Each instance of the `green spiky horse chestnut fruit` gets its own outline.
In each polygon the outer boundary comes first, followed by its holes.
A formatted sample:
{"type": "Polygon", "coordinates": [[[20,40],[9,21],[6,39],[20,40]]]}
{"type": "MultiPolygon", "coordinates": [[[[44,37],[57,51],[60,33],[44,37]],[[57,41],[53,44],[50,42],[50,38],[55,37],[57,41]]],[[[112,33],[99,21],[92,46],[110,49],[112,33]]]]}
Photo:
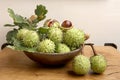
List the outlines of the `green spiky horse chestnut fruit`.
{"type": "Polygon", "coordinates": [[[100,54],[98,54],[95,50],[93,46],[93,44],[89,44],[91,47],[93,51],[94,54],[91,58],[90,56],[91,68],[94,73],[95,73],[101,74],[102,73],[106,70],[107,66],[107,62],[104,56],[100,54]]]}
{"type": "Polygon", "coordinates": [[[102,73],[106,70],[107,64],[106,60],[105,60],[104,56],[100,55],[97,54],[97,55],[91,57],[90,59],[91,65],[91,69],[92,69],[94,73],[102,73]]]}
{"type": "Polygon", "coordinates": [[[85,56],[81,55],[79,55],[75,57],[72,64],[73,72],[78,75],[84,75],[88,73],[90,69],[90,63],[89,59],[85,56]]]}
{"type": "Polygon", "coordinates": [[[48,38],[54,42],[54,43],[58,43],[62,42],[63,38],[63,34],[62,30],[58,28],[50,27],[48,31],[48,38]]]}
{"type": "Polygon", "coordinates": [[[17,38],[19,40],[23,40],[24,36],[26,36],[26,34],[29,30],[24,28],[19,30],[18,29],[17,38]]]}
{"type": "Polygon", "coordinates": [[[53,53],[55,50],[55,46],[54,42],[48,39],[44,39],[46,40],[41,41],[38,46],[37,51],[38,49],[38,52],[51,53],[53,53]]]}
{"type": "Polygon", "coordinates": [[[29,30],[29,32],[28,30],[26,34],[24,34],[23,41],[23,45],[28,47],[32,47],[36,46],[39,42],[40,37],[39,36],[36,31],[29,30]]]}
{"type": "Polygon", "coordinates": [[[68,45],[69,47],[73,47],[76,48],[80,47],[80,45],[84,43],[85,37],[84,36],[84,32],[81,30],[74,28],[67,30],[64,34],[63,39],[64,43],[68,45]]]}
{"type": "Polygon", "coordinates": [[[57,44],[56,48],[56,52],[59,53],[63,53],[70,52],[70,49],[66,44],[60,43],[58,44],[57,44]]]}

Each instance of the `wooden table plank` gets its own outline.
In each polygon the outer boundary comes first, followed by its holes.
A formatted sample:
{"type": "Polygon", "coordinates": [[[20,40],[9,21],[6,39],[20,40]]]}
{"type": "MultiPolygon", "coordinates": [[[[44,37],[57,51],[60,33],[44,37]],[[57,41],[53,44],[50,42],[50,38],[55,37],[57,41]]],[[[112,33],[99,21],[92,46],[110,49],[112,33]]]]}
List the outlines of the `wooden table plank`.
{"type": "MultiPolygon", "coordinates": [[[[36,63],[31,60],[27,57],[26,56],[23,52],[14,51],[10,49],[6,48],[4,50],[0,51],[0,80],[120,80],[120,52],[112,47],[96,46],[95,47],[95,48],[97,52],[102,54],[106,57],[108,64],[108,66],[106,70],[103,74],[99,75],[94,74],[90,72],[87,75],[83,76],[77,76],[72,73],[72,69],[71,62],[70,62],[64,66],[60,67],[46,67],[36,63]]],[[[86,46],[84,49],[84,54],[89,57],[92,55],[92,51],[90,47],[86,46]]]]}

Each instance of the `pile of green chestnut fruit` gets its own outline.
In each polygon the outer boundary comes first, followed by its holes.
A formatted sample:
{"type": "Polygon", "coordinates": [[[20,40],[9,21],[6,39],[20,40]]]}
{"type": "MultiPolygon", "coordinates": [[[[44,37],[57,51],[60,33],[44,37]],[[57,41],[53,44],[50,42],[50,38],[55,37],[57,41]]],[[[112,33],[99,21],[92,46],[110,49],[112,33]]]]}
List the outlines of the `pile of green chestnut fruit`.
{"type": "MultiPolygon", "coordinates": [[[[106,70],[107,64],[107,62],[104,56],[100,54],[99,54],[96,52],[92,43],[86,43],[88,44],[84,44],[86,45],[92,46],[91,47],[93,51],[94,55],[90,57],[90,59],[87,57],[83,55],[83,51],[81,51],[81,54],[76,56],[73,60],[72,65],[72,69],[75,74],[80,75],[84,75],[88,73],[89,73],[90,69],[93,73],[100,74],[101,74],[106,70]]],[[[84,46],[83,44],[83,48],[84,46]]]]}

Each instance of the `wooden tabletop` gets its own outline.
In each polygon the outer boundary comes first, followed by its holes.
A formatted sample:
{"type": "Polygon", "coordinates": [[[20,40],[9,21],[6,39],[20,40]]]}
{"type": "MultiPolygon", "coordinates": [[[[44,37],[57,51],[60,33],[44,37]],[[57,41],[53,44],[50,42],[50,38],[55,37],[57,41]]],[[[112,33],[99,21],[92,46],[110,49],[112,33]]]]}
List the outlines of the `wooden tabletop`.
{"type": "MultiPolygon", "coordinates": [[[[84,76],[78,76],[72,73],[72,69],[71,62],[70,62],[64,66],[60,67],[47,67],[36,63],[31,60],[27,57],[26,56],[23,52],[14,51],[10,49],[6,48],[1,51],[0,52],[0,80],[120,80],[120,52],[114,48],[113,47],[103,46],[95,46],[95,48],[97,52],[102,54],[106,57],[108,65],[106,71],[102,74],[100,75],[94,74],[91,72],[84,76]]],[[[84,49],[84,54],[89,57],[92,55],[92,51],[90,47],[86,46],[84,49]]]]}

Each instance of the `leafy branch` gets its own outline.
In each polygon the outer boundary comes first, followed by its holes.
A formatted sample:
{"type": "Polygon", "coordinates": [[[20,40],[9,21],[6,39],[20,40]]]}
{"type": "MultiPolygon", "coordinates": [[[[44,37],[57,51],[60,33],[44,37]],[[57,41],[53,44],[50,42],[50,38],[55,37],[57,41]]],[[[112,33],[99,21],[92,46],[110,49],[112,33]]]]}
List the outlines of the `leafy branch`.
{"type": "Polygon", "coordinates": [[[7,33],[6,38],[7,42],[11,44],[15,44],[14,43],[16,39],[16,35],[19,29],[23,29],[24,28],[31,30],[37,30],[38,28],[37,29],[38,25],[37,24],[41,21],[46,18],[46,15],[48,11],[47,10],[45,6],[41,5],[37,5],[35,10],[34,13],[36,13],[29,18],[24,17],[15,13],[12,9],[8,8],[8,11],[9,15],[13,20],[13,24],[6,24],[3,26],[8,27],[18,27],[18,29],[16,28],[15,28],[7,33]]]}
{"type": "MultiPolygon", "coordinates": [[[[36,16],[38,16],[33,20],[34,19],[30,20],[32,18],[28,18],[27,20],[27,18],[17,14],[15,14],[13,10],[9,8],[8,9],[9,16],[13,19],[14,24],[6,24],[3,26],[12,27],[18,26],[20,30],[22,28],[32,29],[32,30],[36,29],[37,25],[37,23],[38,23],[42,20],[46,18],[46,15],[48,11],[47,11],[45,6],[41,5],[37,5],[35,11],[34,11],[36,16]]],[[[34,17],[35,16],[31,17],[34,18],[34,17]]]]}

